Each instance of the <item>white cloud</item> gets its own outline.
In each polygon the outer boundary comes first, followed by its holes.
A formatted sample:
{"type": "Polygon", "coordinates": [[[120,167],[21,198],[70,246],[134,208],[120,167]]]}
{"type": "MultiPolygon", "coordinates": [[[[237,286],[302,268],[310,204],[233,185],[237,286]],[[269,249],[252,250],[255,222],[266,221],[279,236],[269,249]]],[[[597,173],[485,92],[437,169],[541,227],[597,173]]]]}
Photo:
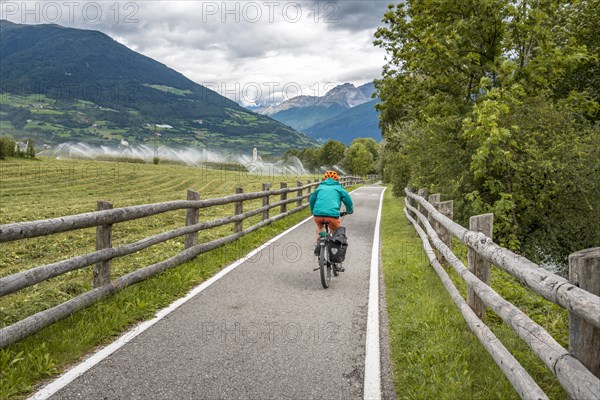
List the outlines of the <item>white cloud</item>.
{"type": "Polygon", "coordinates": [[[121,43],[182,73],[195,82],[206,84],[235,100],[249,102],[255,100],[262,102],[270,98],[282,99],[286,93],[288,97],[302,87],[302,94],[321,95],[335,84],[349,81],[358,84],[378,78],[384,61],[384,52],[372,45],[373,35],[387,7],[387,1],[303,1],[149,1],[127,2],[42,2],[2,1],[0,17],[19,23],[55,23],[76,28],[100,30],[121,43]],[[260,98],[254,94],[259,87],[260,98]]]}

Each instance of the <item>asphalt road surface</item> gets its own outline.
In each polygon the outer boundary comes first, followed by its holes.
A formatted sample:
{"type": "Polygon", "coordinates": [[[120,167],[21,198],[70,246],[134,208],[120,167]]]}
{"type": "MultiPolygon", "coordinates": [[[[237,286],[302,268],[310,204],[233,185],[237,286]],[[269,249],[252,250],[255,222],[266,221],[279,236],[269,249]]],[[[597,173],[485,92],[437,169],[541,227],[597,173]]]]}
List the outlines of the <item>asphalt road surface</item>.
{"type": "Polygon", "coordinates": [[[363,395],[369,275],[373,238],[382,187],[372,186],[359,189],[352,194],[355,205],[355,213],[345,218],[349,243],[344,272],[333,278],[328,289],[321,287],[317,261],[313,254],[315,240],[314,223],[310,220],[287,234],[229,273],[54,394],[51,399],[307,399],[362,399],[363,395]]]}

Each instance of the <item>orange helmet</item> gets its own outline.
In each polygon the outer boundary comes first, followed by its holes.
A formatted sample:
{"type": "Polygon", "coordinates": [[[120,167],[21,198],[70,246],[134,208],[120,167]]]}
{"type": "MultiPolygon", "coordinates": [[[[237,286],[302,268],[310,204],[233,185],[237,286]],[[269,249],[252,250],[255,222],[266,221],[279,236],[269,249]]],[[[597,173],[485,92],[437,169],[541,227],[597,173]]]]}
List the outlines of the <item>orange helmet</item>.
{"type": "Polygon", "coordinates": [[[324,175],[324,179],[326,179],[331,178],[335,180],[339,180],[339,176],[338,176],[337,172],[333,171],[329,170],[331,171],[327,171],[324,175]]]}

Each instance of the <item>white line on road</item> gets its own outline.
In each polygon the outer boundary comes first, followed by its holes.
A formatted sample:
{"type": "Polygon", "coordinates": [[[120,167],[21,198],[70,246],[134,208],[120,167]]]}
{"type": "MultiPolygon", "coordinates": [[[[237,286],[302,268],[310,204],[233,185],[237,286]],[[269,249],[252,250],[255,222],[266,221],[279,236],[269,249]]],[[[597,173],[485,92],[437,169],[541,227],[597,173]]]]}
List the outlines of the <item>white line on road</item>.
{"type": "MultiPolygon", "coordinates": [[[[182,305],[207,288],[243,263],[264,249],[290,232],[312,219],[311,216],[271,239],[245,256],[226,267],[210,278],[194,288],[184,297],[175,301],[167,307],[157,312],[156,316],[152,319],[141,323],[126,332],[110,344],[99,350],[83,361],[64,373],[32,395],[28,400],[45,400],[109,356],[130,341],[155,324],[182,305]]],[[[351,193],[361,188],[357,188],[349,193],[351,193]]]]}
{"type": "Polygon", "coordinates": [[[366,343],[364,383],[364,400],[381,400],[380,344],[379,329],[379,258],[380,226],[383,200],[385,189],[380,193],[380,199],[375,228],[372,250],[371,264],[369,284],[369,292],[366,343]]]}

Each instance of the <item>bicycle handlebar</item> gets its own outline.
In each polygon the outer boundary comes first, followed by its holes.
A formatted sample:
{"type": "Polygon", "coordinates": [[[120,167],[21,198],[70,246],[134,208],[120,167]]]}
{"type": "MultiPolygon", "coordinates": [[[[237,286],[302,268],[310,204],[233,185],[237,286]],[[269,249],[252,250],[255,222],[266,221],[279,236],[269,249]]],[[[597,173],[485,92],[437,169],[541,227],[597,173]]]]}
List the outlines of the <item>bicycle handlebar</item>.
{"type": "Polygon", "coordinates": [[[344,211],[340,213],[340,217],[344,217],[344,216],[348,215],[346,211],[344,211]]]}

